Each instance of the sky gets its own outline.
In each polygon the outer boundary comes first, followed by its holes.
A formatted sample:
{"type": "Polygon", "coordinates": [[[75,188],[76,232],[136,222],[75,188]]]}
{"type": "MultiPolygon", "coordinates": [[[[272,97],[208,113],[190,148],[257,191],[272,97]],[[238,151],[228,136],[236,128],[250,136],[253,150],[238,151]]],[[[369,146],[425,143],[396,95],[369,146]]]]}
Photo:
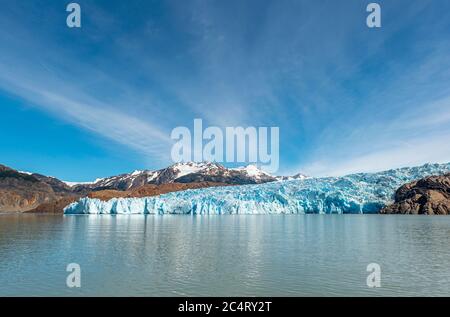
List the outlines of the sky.
{"type": "Polygon", "coordinates": [[[36,0],[30,1],[0,0],[0,163],[19,170],[37,172],[69,181],[86,181],[141,169],[159,169],[171,164],[170,151],[173,144],[169,134],[177,126],[192,127],[194,118],[202,118],[204,126],[235,127],[280,127],[280,175],[289,175],[301,172],[312,176],[341,175],[356,172],[368,172],[426,163],[450,161],[450,4],[447,0],[400,0],[378,1],[382,11],[382,28],[368,28],[366,22],[368,1],[360,0],[174,0],[170,1],[136,0],[77,0],[81,7],[82,28],[68,28],[66,24],[68,0],[36,0]]]}

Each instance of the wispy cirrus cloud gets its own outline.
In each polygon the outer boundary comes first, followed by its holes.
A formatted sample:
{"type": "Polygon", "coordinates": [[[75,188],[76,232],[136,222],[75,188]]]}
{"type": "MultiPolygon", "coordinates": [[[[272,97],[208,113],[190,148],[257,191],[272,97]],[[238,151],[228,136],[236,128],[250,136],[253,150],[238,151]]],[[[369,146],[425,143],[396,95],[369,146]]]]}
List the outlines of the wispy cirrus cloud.
{"type": "MultiPolygon", "coordinates": [[[[72,87],[68,88],[65,83],[45,82],[41,80],[34,82],[30,81],[27,77],[43,78],[40,74],[34,74],[32,68],[27,68],[27,76],[19,76],[5,69],[4,65],[0,65],[0,81],[2,88],[26,101],[31,105],[38,107],[66,121],[118,143],[128,146],[143,155],[157,162],[166,162],[169,158],[169,152],[171,141],[168,132],[154,124],[148,119],[144,120],[112,106],[105,104],[98,100],[88,96],[72,87]]],[[[126,109],[126,101],[124,101],[124,106],[126,109]]]]}
{"type": "Polygon", "coordinates": [[[170,162],[165,159],[170,153],[170,130],[177,126],[192,126],[193,118],[202,118],[205,125],[230,126],[280,126],[281,173],[286,174],[304,172],[314,175],[336,174],[444,160],[448,154],[440,145],[448,137],[450,85],[450,35],[449,2],[434,0],[411,4],[407,1],[380,1],[383,11],[383,27],[378,30],[368,29],[365,24],[367,13],[363,2],[267,0],[257,1],[169,1],[151,2],[132,1],[125,7],[121,1],[98,2],[80,1],[84,12],[82,30],[69,30],[64,27],[65,14],[63,0],[57,5],[38,0],[29,6],[21,3],[8,5],[0,14],[0,88],[26,100],[38,108],[95,134],[126,146],[148,161],[160,160],[159,167],[170,162]],[[46,19],[37,24],[33,19],[46,7],[46,19]]]}
{"type": "MultiPolygon", "coordinates": [[[[17,34],[13,35],[5,28],[1,29],[0,36],[4,41],[0,58],[0,89],[23,100],[29,105],[49,113],[55,117],[92,132],[100,137],[128,147],[147,161],[156,166],[166,164],[170,157],[170,147],[171,143],[169,129],[161,123],[165,112],[148,90],[138,92],[134,87],[113,74],[104,71],[105,66],[97,65],[90,60],[79,60],[69,47],[62,47],[45,36],[33,38],[33,29],[28,29],[9,15],[9,22],[17,34]],[[144,112],[139,111],[139,107],[148,109],[144,112]],[[149,112],[155,116],[150,117],[149,112]]],[[[95,34],[87,33],[87,37],[96,38],[95,34]]],[[[103,21],[109,21],[106,15],[101,15],[103,21]]],[[[50,10],[50,21],[54,13],[50,10]]],[[[56,30],[49,30],[50,35],[56,30]]]]}

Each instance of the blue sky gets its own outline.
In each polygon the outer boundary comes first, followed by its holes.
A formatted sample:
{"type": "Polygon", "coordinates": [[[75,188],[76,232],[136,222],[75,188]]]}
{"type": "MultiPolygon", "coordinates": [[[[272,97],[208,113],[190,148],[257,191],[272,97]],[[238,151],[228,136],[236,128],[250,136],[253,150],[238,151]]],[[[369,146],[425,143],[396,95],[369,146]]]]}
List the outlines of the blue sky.
{"type": "Polygon", "coordinates": [[[2,0],[0,11],[0,163],[19,169],[42,173],[71,181],[84,181],[139,169],[156,169],[170,165],[171,130],[178,126],[192,126],[194,118],[202,118],[205,125],[224,126],[280,126],[280,174],[336,175],[362,171],[373,171],[428,162],[449,162],[450,155],[450,2],[446,0],[378,1],[382,8],[382,29],[369,29],[366,25],[366,6],[371,1],[272,0],[103,1],[79,0],[82,10],[82,29],[69,29],[65,23],[67,15],[65,8],[69,1],[47,0],[20,1],[2,0]]]}

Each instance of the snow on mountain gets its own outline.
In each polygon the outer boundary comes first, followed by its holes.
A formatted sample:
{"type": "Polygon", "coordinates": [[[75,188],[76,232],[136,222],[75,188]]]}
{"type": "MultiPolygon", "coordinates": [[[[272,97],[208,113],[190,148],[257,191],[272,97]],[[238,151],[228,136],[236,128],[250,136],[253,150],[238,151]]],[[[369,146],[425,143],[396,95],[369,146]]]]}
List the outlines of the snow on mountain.
{"type": "Polygon", "coordinates": [[[18,171],[19,173],[28,175],[32,175],[33,173],[25,171],[18,171]]]}
{"type": "Polygon", "coordinates": [[[168,168],[171,168],[178,172],[176,174],[176,179],[190,174],[202,172],[207,173],[211,171],[212,170],[221,168],[216,164],[210,163],[201,163],[190,162],[186,163],[178,163],[168,168]]]}
{"type": "Polygon", "coordinates": [[[129,174],[125,174],[99,179],[92,183],[75,183],[65,182],[76,189],[88,188],[96,190],[103,189],[127,190],[139,187],[148,184],[166,184],[176,182],[180,183],[201,182],[205,181],[238,185],[264,183],[278,180],[276,178],[252,165],[245,167],[233,169],[228,169],[217,163],[203,162],[199,163],[191,162],[185,163],[178,163],[163,169],[155,171],[145,170],[137,170],[129,174]]]}
{"type": "Polygon", "coordinates": [[[283,181],[298,180],[303,180],[309,178],[309,177],[303,174],[300,173],[293,176],[278,176],[275,178],[279,181],[283,181]]]}
{"type": "Polygon", "coordinates": [[[109,189],[126,190],[142,186],[150,182],[157,177],[158,173],[159,172],[146,170],[142,171],[137,170],[129,174],[123,174],[116,176],[99,179],[93,183],[88,185],[88,187],[98,190],[99,189],[109,189]]]}
{"type": "Polygon", "coordinates": [[[95,183],[96,182],[75,182],[61,181],[70,187],[73,187],[81,185],[91,185],[95,183]]]}
{"type": "Polygon", "coordinates": [[[115,199],[106,202],[94,199],[85,198],[65,208],[65,214],[268,214],[313,213],[377,213],[383,207],[392,201],[395,190],[403,184],[431,175],[441,175],[450,172],[450,163],[447,164],[429,164],[419,167],[405,168],[376,173],[363,173],[350,175],[342,177],[310,178],[253,185],[209,188],[196,190],[190,190],[162,195],[158,197],[115,199]]]}
{"type": "Polygon", "coordinates": [[[262,183],[275,181],[275,178],[253,166],[249,166],[244,168],[226,168],[219,164],[215,163],[186,163],[189,164],[200,164],[200,169],[178,177],[175,182],[187,183],[196,182],[202,182],[206,181],[211,182],[231,184],[237,185],[262,183]]]}
{"type": "Polygon", "coordinates": [[[243,173],[250,177],[253,177],[259,179],[263,177],[271,177],[271,175],[258,168],[257,166],[253,165],[248,165],[248,166],[231,169],[243,173]]]}
{"type": "Polygon", "coordinates": [[[136,170],[130,174],[132,175],[130,176],[136,176],[141,174],[145,171],[136,170]]]}

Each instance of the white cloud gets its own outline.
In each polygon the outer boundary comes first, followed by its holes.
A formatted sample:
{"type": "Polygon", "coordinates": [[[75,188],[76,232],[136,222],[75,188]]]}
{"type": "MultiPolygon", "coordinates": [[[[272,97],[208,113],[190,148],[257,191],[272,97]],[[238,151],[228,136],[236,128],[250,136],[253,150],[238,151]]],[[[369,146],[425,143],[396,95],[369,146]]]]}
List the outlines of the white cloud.
{"type": "Polygon", "coordinates": [[[303,166],[303,170],[309,175],[320,176],[340,176],[354,173],[365,172],[374,172],[409,166],[416,166],[428,163],[446,163],[450,162],[450,146],[448,146],[450,139],[450,134],[432,138],[432,139],[426,137],[412,140],[408,143],[389,148],[364,155],[335,162],[331,160],[325,161],[319,161],[309,165],[303,166]]]}
{"type": "Polygon", "coordinates": [[[55,116],[75,125],[91,131],[103,137],[119,143],[137,151],[142,155],[157,162],[166,162],[170,157],[170,149],[171,141],[168,133],[150,121],[133,116],[121,110],[128,108],[127,103],[120,107],[109,106],[87,95],[75,87],[71,87],[63,81],[58,82],[48,79],[48,74],[39,73],[32,67],[27,68],[26,75],[17,70],[13,71],[8,65],[0,64],[0,86],[10,93],[18,96],[30,105],[41,108],[55,116]]]}

